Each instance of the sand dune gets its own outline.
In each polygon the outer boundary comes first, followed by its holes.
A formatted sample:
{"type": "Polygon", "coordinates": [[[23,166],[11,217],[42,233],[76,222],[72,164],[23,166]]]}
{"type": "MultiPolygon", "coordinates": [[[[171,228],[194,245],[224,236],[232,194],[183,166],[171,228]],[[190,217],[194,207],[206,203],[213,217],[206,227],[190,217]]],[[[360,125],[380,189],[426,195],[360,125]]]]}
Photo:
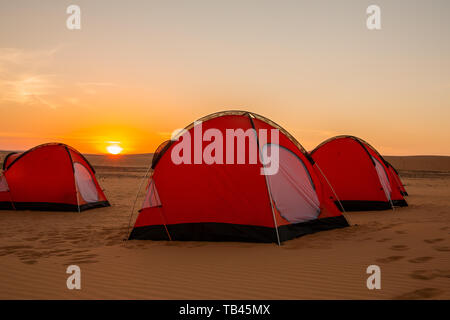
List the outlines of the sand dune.
{"type": "Polygon", "coordinates": [[[397,170],[404,171],[431,171],[435,172],[437,171],[450,172],[450,157],[444,156],[384,156],[384,158],[392,164],[397,170]]]}
{"type": "MultiPolygon", "coordinates": [[[[388,161],[398,168],[407,186],[409,207],[389,211],[356,213],[348,214],[352,227],[318,233],[285,242],[280,248],[274,244],[183,242],[121,241],[126,236],[129,217],[139,184],[151,160],[151,154],[114,157],[91,155],[86,156],[96,168],[97,176],[111,203],[111,207],[76,213],[13,211],[0,211],[0,299],[95,299],[99,298],[118,299],[318,299],[326,298],[349,299],[450,299],[450,157],[388,157],[388,161]],[[66,286],[66,267],[71,264],[80,265],[82,272],[82,290],[68,290],[66,286]],[[366,267],[373,264],[380,265],[382,273],[382,290],[368,290],[366,286],[366,267]]],[[[1,162],[5,153],[0,153],[1,162]]]]}

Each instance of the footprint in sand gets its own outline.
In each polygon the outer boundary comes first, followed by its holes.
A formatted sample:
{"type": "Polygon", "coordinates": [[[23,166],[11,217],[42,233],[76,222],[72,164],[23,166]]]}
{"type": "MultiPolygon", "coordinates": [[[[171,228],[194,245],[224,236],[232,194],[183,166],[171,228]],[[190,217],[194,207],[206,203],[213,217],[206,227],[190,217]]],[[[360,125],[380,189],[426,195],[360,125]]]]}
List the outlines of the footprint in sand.
{"type": "Polygon", "coordinates": [[[433,257],[430,257],[426,256],[424,257],[419,257],[407,260],[410,262],[413,263],[421,263],[429,261],[433,259],[433,257]]]}
{"type": "Polygon", "coordinates": [[[24,238],[25,241],[34,241],[39,240],[39,237],[27,237],[29,238],[24,238]]]}
{"type": "Polygon", "coordinates": [[[422,299],[433,298],[443,293],[444,291],[440,289],[432,288],[422,288],[424,289],[420,289],[406,293],[396,297],[393,298],[396,299],[405,300],[422,299]]]}
{"type": "Polygon", "coordinates": [[[450,247],[446,246],[434,246],[433,249],[435,249],[437,251],[444,252],[448,252],[450,251],[450,247]]]}
{"type": "Polygon", "coordinates": [[[409,276],[414,279],[426,280],[430,280],[436,278],[436,274],[431,270],[416,270],[409,276]]]}
{"type": "Polygon", "coordinates": [[[436,278],[442,277],[443,278],[450,278],[450,270],[417,270],[410,274],[411,278],[423,280],[430,280],[436,278]]]}
{"type": "Polygon", "coordinates": [[[431,244],[439,242],[445,240],[441,238],[437,238],[435,239],[425,239],[424,242],[431,244]]]}
{"type": "Polygon", "coordinates": [[[378,242],[386,242],[392,240],[391,238],[384,238],[382,239],[376,241],[378,242]]]}
{"type": "Polygon", "coordinates": [[[407,232],[403,230],[399,230],[395,231],[397,234],[407,234],[407,232]]]}
{"type": "Polygon", "coordinates": [[[97,263],[100,261],[94,260],[78,260],[75,262],[71,262],[68,264],[75,264],[79,265],[86,264],[97,263]]]}
{"type": "Polygon", "coordinates": [[[391,250],[400,251],[404,251],[409,250],[409,247],[405,245],[394,245],[390,247],[391,250]]]}
{"type": "Polygon", "coordinates": [[[376,261],[380,263],[387,263],[396,261],[400,260],[404,258],[404,256],[389,256],[391,257],[377,259],[376,261]]]}

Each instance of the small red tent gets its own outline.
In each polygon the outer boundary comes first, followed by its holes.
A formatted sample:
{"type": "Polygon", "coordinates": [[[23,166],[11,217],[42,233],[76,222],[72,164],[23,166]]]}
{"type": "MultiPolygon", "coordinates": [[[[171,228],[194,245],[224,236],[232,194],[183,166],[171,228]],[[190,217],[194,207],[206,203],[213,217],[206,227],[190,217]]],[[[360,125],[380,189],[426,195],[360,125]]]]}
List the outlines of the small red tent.
{"type": "Polygon", "coordinates": [[[354,136],[338,136],[327,140],[314,149],[311,153],[313,159],[332,185],[341,203],[346,211],[382,210],[391,208],[395,206],[408,206],[397,183],[392,171],[389,169],[388,164],[378,152],[366,142],[354,136]]]}
{"type": "Polygon", "coordinates": [[[4,159],[3,168],[4,172],[0,177],[0,209],[19,209],[65,211],[80,211],[91,208],[109,206],[108,202],[95,177],[95,171],[84,156],[69,146],[59,143],[50,143],[38,146],[22,153],[11,153],[4,159]]]}
{"type": "MultiPolygon", "coordinates": [[[[348,226],[347,221],[333,203],[336,199],[304,149],[290,134],[273,122],[261,116],[244,111],[227,111],[209,115],[188,126],[177,138],[161,145],[157,150],[152,165],[153,173],[149,180],[145,199],[129,239],[223,241],[279,242],[317,231],[348,226]],[[194,164],[196,155],[191,153],[188,157],[190,163],[174,163],[172,154],[188,136],[194,136],[200,125],[204,132],[210,129],[226,137],[229,130],[233,131],[250,132],[244,141],[248,151],[253,142],[260,154],[253,164],[249,159],[242,164],[235,160],[239,158],[236,144],[220,153],[219,162],[194,164]],[[268,175],[261,174],[261,170],[265,170],[266,161],[260,162],[266,151],[279,153],[279,169],[276,174],[268,175]],[[276,130],[279,134],[278,143],[270,136],[262,142],[261,135],[264,130],[276,130]]],[[[212,139],[200,148],[202,155],[211,147],[212,139]]],[[[191,149],[195,150],[195,138],[188,143],[191,149]]]]}

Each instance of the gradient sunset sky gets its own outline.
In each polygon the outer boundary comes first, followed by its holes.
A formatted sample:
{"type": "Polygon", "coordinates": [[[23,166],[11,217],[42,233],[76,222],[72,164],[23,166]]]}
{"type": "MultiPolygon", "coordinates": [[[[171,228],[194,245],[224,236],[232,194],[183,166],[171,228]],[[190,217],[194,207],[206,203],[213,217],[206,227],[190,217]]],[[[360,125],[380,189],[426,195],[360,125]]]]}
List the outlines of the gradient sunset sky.
{"type": "Polygon", "coordinates": [[[207,114],[228,109],[244,109],[266,116],[292,133],[306,149],[311,150],[322,141],[334,135],[349,134],[363,138],[385,155],[450,154],[450,0],[364,1],[262,1],[235,0],[209,1],[108,1],[98,0],[44,1],[0,0],[0,150],[24,150],[41,143],[56,141],[64,142],[86,153],[102,153],[111,141],[120,143],[126,153],[150,153],[174,131],[207,114]],[[381,6],[382,30],[370,32],[366,27],[366,9],[371,3],[381,6]],[[81,6],[81,30],[70,31],[66,27],[66,9],[71,3],[81,6]]]}

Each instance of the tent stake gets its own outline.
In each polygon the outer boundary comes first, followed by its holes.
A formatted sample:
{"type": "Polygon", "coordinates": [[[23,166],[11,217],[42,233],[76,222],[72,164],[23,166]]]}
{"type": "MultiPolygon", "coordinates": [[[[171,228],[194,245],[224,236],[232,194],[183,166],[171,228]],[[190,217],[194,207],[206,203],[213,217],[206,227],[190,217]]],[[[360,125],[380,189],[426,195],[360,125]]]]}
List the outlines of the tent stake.
{"type": "Polygon", "coordinates": [[[145,174],[141,179],[141,181],[132,207],[129,218],[128,224],[126,238],[125,236],[124,241],[127,241],[129,237],[130,233],[130,229],[131,221],[135,208],[135,205],[137,201],[142,188],[143,183],[147,176],[151,168],[151,165],[149,165],[147,170],[145,174]]]}

